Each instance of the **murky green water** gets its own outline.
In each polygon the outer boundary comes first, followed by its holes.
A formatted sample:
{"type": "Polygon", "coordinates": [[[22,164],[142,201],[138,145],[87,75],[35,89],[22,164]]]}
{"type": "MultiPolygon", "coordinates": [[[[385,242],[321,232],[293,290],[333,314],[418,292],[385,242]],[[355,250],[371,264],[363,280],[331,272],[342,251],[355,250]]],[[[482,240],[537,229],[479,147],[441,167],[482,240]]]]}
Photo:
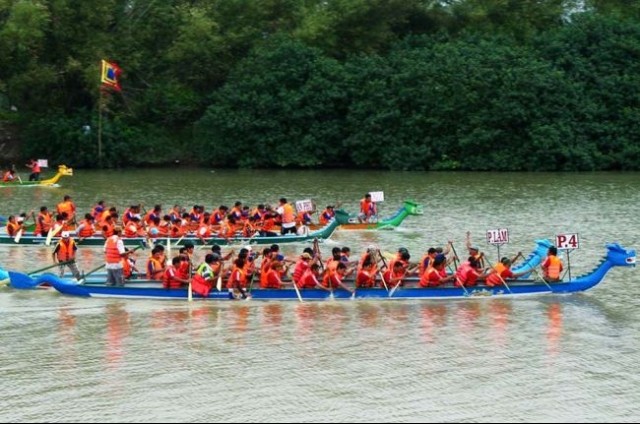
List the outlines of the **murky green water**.
{"type": "MultiPolygon", "coordinates": [[[[637,422],[640,417],[639,329],[638,270],[616,268],[600,286],[585,294],[507,300],[487,299],[473,301],[274,303],[243,302],[228,304],[66,298],[47,291],[26,292],[0,291],[0,421],[204,422],[227,421],[310,422],[401,422],[452,421],[637,422]]],[[[349,245],[356,254],[371,243],[391,252],[404,245],[417,257],[427,248],[451,240],[462,249],[466,230],[493,260],[498,252],[484,240],[487,229],[509,229],[510,243],[501,247],[501,253],[530,252],[535,238],[552,238],[561,233],[579,233],[581,246],[570,254],[573,273],[590,271],[604,252],[604,243],[614,241],[637,249],[640,231],[640,174],[543,174],[244,171],[173,170],[82,172],[61,181],[62,188],[0,189],[1,216],[45,205],[52,206],[69,193],[83,212],[100,198],[121,208],[131,203],[182,205],[204,204],[208,209],[239,200],[249,204],[273,203],[283,196],[291,200],[313,199],[321,206],[338,203],[353,212],[366,191],[385,191],[380,215],[391,215],[407,197],[424,205],[425,215],[408,218],[399,230],[372,232],[338,231],[321,249],[349,245]]],[[[0,246],[1,265],[6,268],[29,270],[49,264],[51,252],[45,248],[0,246]]],[[[101,262],[99,249],[83,249],[79,258],[85,269],[101,262]]],[[[282,246],[293,255],[305,245],[282,246]]]]}

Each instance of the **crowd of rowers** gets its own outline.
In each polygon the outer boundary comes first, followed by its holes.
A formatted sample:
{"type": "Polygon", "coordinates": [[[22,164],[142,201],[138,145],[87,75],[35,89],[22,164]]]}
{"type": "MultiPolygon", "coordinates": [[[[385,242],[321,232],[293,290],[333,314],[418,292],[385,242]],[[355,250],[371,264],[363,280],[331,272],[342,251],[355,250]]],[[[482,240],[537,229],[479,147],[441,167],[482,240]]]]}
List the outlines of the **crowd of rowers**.
{"type": "MultiPolygon", "coordinates": [[[[296,234],[312,223],[312,216],[310,212],[296,212],[294,207],[285,198],[281,198],[277,207],[261,204],[251,208],[237,201],[232,208],[222,205],[210,212],[206,212],[203,205],[194,205],[189,212],[178,204],[165,213],[161,205],[155,205],[151,211],[143,211],[141,205],[133,205],[126,209],[121,216],[116,207],[106,207],[104,201],[99,201],[83,219],[78,219],[75,205],[70,196],[66,195],[56,207],[55,214],[43,205],[37,215],[32,212],[9,216],[6,227],[7,234],[12,237],[24,230],[26,222],[32,217],[36,223],[33,235],[46,237],[52,229],[56,234],[63,231],[75,231],[76,236],[82,239],[95,236],[110,237],[114,232],[115,226],[122,226],[124,238],[150,238],[169,237],[178,238],[192,234],[203,241],[212,237],[232,238],[237,236],[250,237],[257,235],[264,236],[275,236],[291,233],[296,234]]],[[[319,225],[325,225],[335,217],[334,206],[328,205],[319,215],[319,225]]]]}
{"type": "MultiPolygon", "coordinates": [[[[503,257],[497,264],[485,266],[484,254],[474,247],[468,246],[469,257],[460,264],[450,241],[446,248],[430,248],[418,262],[410,262],[411,256],[407,248],[400,248],[388,262],[378,248],[370,247],[356,260],[352,260],[350,247],[333,247],[331,257],[323,261],[317,243],[312,248],[307,246],[296,260],[284,258],[277,244],[264,248],[259,256],[247,248],[242,248],[234,259],[235,250],[223,255],[220,246],[214,244],[200,265],[194,268],[194,245],[188,242],[169,262],[166,257],[164,245],[155,245],[146,263],[146,279],[161,281],[166,289],[182,288],[191,283],[193,291],[205,297],[216,286],[219,290],[223,286],[232,293],[246,295],[246,290],[256,285],[262,289],[282,289],[295,284],[298,289],[321,289],[329,291],[343,289],[353,293],[354,287],[345,284],[345,278],[355,273],[355,288],[384,288],[388,290],[404,286],[410,277],[416,277],[418,287],[439,287],[450,283],[456,287],[471,287],[481,282],[490,287],[504,285],[506,279],[513,279],[531,271],[513,272],[510,267],[523,255],[519,252],[514,258],[503,257]]],[[[556,257],[557,251],[553,246],[542,265],[546,281],[557,280],[562,269],[561,261],[556,257]]],[[[124,278],[130,278],[134,269],[124,264],[124,278]]],[[[130,255],[124,253],[122,262],[130,262],[130,255]]]]}

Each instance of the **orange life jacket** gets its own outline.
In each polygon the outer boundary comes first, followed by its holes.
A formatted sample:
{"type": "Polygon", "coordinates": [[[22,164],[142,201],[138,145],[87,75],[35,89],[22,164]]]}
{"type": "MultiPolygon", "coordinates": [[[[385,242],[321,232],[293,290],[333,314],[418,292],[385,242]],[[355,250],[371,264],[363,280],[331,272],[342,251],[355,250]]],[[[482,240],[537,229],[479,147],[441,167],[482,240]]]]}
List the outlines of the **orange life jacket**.
{"type": "Polygon", "coordinates": [[[50,214],[46,212],[40,212],[36,221],[36,225],[35,234],[44,235],[48,233],[51,228],[52,222],[52,218],[50,214]]]}
{"type": "Polygon", "coordinates": [[[13,237],[16,235],[20,228],[20,224],[19,224],[15,222],[8,222],[7,227],[6,225],[8,235],[12,237],[13,237]]]}
{"type": "Polygon", "coordinates": [[[147,267],[146,278],[152,280],[158,280],[162,278],[162,274],[164,270],[162,261],[151,256],[147,263],[147,267]]]}
{"type": "Polygon", "coordinates": [[[562,262],[557,256],[553,255],[548,257],[549,264],[546,270],[545,276],[550,279],[558,280],[560,278],[560,274],[562,270],[562,262]]]}
{"type": "Polygon", "coordinates": [[[502,273],[508,269],[505,265],[501,263],[497,263],[494,267],[495,272],[489,275],[486,279],[487,285],[492,287],[498,285],[502,285],[503,283],[502,273]]]}
{"type": "Polygon", "coordinates": [[[295,222],[295,215],[293,207],[288,203],[285,203],[283,206],[282,223],[290,223],[295,222]]]}
{"type": "Polygon", "coordinates": [[[68,242],[65,242],[63,238],[58,243],[57,248],[56,246],[57,252],[57,257],[59,261],[67,261],[75,259],[75,243],[73,239],[68,239],[68,242]]]}
{"type": "Polygon", "coordinates": [[[119,238],[116,236],[112,236],[107,239],[105,246],[105,260],[108,264],[112,264],[119,263],[122,258],[119,251],[117,244],[119,238]]]}
{"type": "Polygon", "coordinates": [[[84,220],[84,225],[81,229],[78,235],[83,238],[90,237],[94,235],[95,234],[95,230],[94,230],[92,221],[88,220],[84,220]]]}

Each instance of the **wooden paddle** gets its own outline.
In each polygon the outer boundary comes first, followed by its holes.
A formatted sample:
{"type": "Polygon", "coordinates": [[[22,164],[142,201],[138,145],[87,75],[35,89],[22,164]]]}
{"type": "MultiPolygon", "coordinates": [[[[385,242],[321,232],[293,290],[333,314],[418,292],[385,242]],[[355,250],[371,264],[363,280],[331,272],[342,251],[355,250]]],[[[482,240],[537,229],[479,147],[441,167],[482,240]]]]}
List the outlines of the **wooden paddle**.
{"type": "Polygon", "coordinates": [[[14,241],[15,243],[19,243],[24,231],[24,227],[29,219],[30,218],[34,218],[34,222],[35,221],[35,217],[33,209],[29,214],[27,214],[22,223],[22,226],[15,236],[14,241]]]}
{"type": "Polygon", "coordinates": [[[292,281],[293,286],[296,292],[298,298],[301,303],[303,303],[303,299],[301,295],[301,293],[295,282],[296,281],[292,281]]]}
{"type": "Polygon", "coordinates": [[[15,243],[19,243],[23,233],[23,228],[20,228],[16,234],[14,241],[15,243]]]}
{"type": "MultiPolygon", "coordinates": [[[[388,266],[384,257],[381,253],[380,249],[377,249],[377,252],[379,259],[376,263],[380,260],[382,260],[383,264],[384,267],[388,269],[388,266]]],[[[381,270],[378,270],[381,280],[388,293],[389,289],[382,273],[381,270]]]]}
{"type": "Polygon", "coordinates": [[[50,229],[47,236],[45,243],[45,245],[50,246],[53,238],[56,235],[62,230],[63,226],[61,225],[56,225],[50,229]]]}

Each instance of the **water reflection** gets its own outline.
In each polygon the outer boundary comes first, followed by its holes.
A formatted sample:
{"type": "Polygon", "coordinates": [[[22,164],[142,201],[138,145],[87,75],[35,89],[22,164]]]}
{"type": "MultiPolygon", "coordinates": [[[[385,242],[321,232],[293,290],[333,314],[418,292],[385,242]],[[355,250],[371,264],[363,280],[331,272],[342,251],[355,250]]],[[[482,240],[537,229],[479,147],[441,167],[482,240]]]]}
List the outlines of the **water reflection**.
{"type": "Polygon", "coordinates": [[[506,347],[507,337],[507,329],[510,317],[513,312],[512,301],[501,299],[496,299],[489,302],[488,309],[488,318],[490,322],[490,333],[493,341],[497,347],[504,348],[506,347]]]}
{"type": "Polygon", "coordinates": [[[477,323],[482,313],[482,304],[478,301],[470,301],[466,302],[461,302],[457,303],[454,309],[454,319],[457,325],[459,332],[464,335],[471,335],[476,329],[477,323]]]}
{"type": "Polygon", "coordinates": [[[223,322],[223,327],[224,341],[228,343],[239,344],[244,344],[246,333],[249,327],[251,312],[251,307],[248,305],[240,303],[235,303],[225,310],[223,322]]]}
{"type": "Polygon", "coordinates": [[[445,326],[447,320],[448,308],[445,303],[426,303],[428,304],[421,305],[418,312],[420,317],[419,321],[422,332],[422,338],[425,343],[434,343],[436,340],[436,334],[437,330],[445,326]]]}
{"type": "Polygon", "coordinates": [[[559,346],[561,341],[563,320],[563,315],[562,306],[559,302],[548,304],[546,313],[548,320],[548,327],[546,332],[547,344],[547,355],[554,356],[559,353],[559,346]]]}
{"type": "Polygon", "coordinates": [[[121,366],[125,353],[125,342],[130,334],[130,314],[127,312],[123,303],[111,303],[106,305],[105,309],[106,321],[106,339],[105,360],[109,369],[117,369],[121,366]]]}
{"type": "Polygon", "coordinates": [[[61,353],[59,359],[60,364],[72,370],[76,368],[77,355],[76,324],[77,318],[72,314],[67,306],[62,306],[58,311],[58,321],[57,325],[58,335],[56,341],[59,346],[61,353]]]}
{"type": "Polygon", "coordinates": [[[373,303],[365,302],[361,302],[356,305],[356,311],[357,319],[360,324],[361,328],[374,328],[378,326],[380,321],[380,310],[379,306],[373,303]]]}

